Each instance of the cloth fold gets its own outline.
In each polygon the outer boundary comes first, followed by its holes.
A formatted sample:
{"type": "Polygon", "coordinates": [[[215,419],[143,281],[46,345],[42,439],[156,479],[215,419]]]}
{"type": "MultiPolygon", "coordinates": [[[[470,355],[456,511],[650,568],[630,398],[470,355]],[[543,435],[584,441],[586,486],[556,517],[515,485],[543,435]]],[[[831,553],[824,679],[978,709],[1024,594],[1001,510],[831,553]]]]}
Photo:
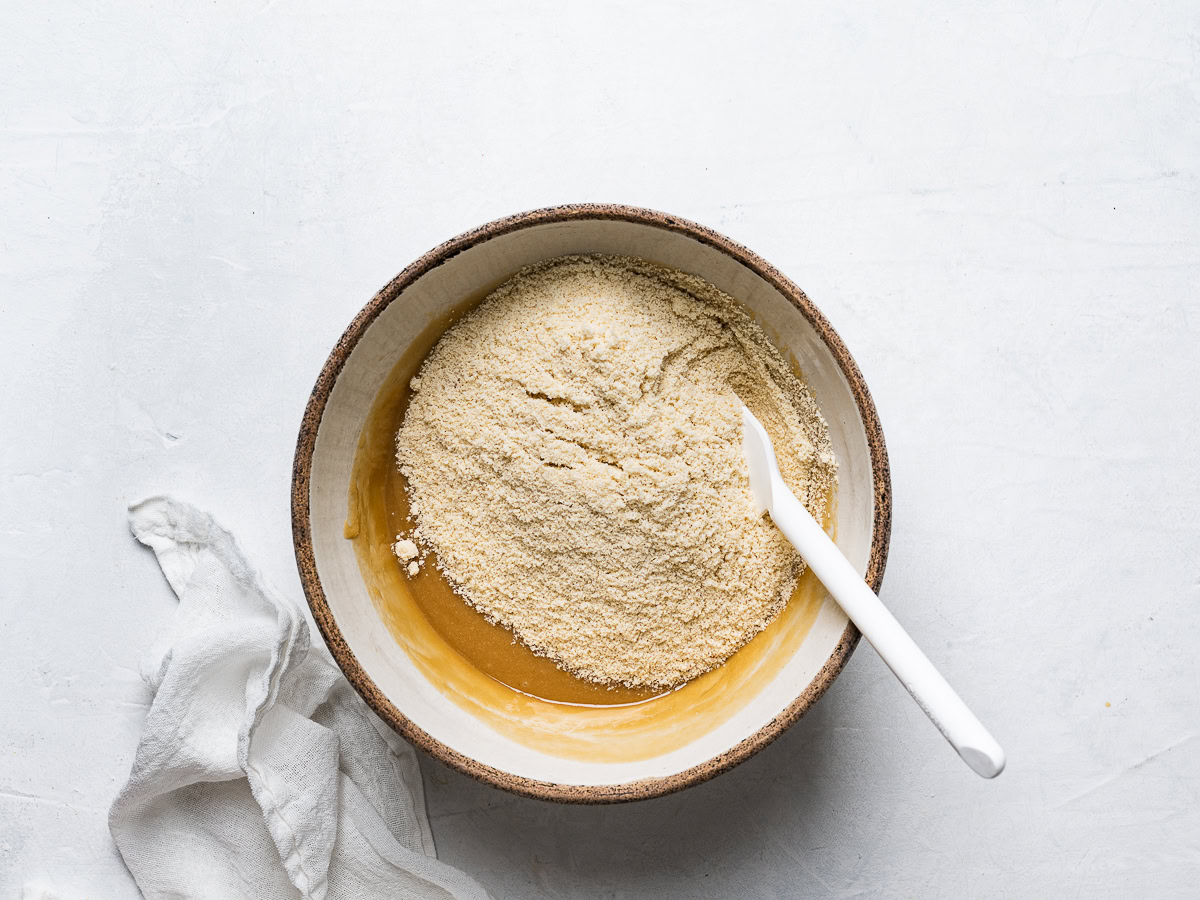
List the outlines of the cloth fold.
{"type": "Polygon", "coordinates": [[[488,895],[468,876],[436,860],[416,753],[370,711],[319,647],[311,648],[308,625],[299,607],[274,593],[245,559],[231,535],[204,512],[170,497],[153,497],[130,508],[130,525],[137,539],[151,548],[180,603],[173,619],[142,662],[142,675],[155,692],[129,777],[108,815],[111,834],[138,886],[147,898],[280,898],[312,900],[351,898],[446,898],[484,900],[488,895]]]}

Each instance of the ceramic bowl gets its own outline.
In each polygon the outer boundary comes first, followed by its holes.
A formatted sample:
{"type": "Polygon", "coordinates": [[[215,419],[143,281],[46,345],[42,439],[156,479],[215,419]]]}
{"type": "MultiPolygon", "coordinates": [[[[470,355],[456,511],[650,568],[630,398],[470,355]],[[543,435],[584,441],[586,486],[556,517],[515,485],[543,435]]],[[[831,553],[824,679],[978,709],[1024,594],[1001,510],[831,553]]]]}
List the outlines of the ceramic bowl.
{"type": "Polygon", "coordinates": [[[292,485],[292,519],[298,570],[314,617],[334,657],[350,682],[381,718],[407,739],[449,766],[501,788],[542,799],[594,803],[648,798],[693,785],[730,768],[766,746],[811,708],[841,671],[860,634],[811,576],[780,619],[725,664],[666,697],[626,707],[572,707],[542,702],[489,679],[452,651],[411,606],[392,606],[385,620],[380,592],[365,576],[346,528],[348,501],[358,442],[373,406],[393,368],[469,297],[478,296],[528,264],[567,254],[593,252],[638,256],[703,277],[743,303],[810,386],[829,425],[839,467],[833,531],[837,544],[877,591],[882,581],[890,532],[890,481],[883,435],[867,386],[850,354],[825,317],[797,286],[753,252],[706,228],[664,213],[616,205],[571,205],[524,213],[493,222],[452,239],[413,262],[371,299],[343,333],[316,381],[299,433],[292,485]]]}

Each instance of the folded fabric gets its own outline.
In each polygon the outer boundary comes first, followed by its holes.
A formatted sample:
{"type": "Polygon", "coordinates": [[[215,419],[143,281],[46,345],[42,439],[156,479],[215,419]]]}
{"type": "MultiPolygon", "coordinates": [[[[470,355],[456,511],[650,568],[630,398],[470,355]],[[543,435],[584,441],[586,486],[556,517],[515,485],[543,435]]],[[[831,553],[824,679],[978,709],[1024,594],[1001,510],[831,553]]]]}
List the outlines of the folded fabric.
{"type": "Polygon", "coordinates": [[[477,900],[488,896],[471,878],[436,860],[416,753],[369,710],[320,648],[311,648],[307,623],[299,607],[274,593],[247,562],[230,534],[197,508],[168,497],[154,497],[130,508],[131,529],[138,540],[152,548],[180,603],[172,622],[143,663],[143,676],[155,692],[128,781],[109,811],[110,831],[134,879],[147,898],[332,898],[455,898],[477,900]]]}

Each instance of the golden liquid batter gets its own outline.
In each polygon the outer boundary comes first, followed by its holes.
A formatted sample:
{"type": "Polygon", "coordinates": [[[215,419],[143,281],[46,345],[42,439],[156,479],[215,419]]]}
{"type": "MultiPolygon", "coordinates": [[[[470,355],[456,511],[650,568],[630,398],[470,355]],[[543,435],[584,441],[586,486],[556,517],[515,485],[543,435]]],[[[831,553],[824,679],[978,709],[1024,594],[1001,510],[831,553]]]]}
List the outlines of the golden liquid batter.
{"type": "Polygon", "coordinates": [[[419,669],[453,701],[513,739],[547,753],[610,762],[640,759],[677,749],[723,722],[775,676],[803,641],[827,596],[811,572],[806,570],[786,608],[775,621],[720,666],[667,693],[598,684],[580,679],[516,641],[509,630],[491,623],[453,591],[429,555],[411,579],[391,549],[396,535],[411,530],[404,479],[396,465],[394,441],[410,396],[408,384],[435,343],[449,327],[490,292],[489,287],[425,330],[396,363],[376,398],[361,433],[354,461],[344,536],[352,540],[366,586],[386,626],[419,669]]]}

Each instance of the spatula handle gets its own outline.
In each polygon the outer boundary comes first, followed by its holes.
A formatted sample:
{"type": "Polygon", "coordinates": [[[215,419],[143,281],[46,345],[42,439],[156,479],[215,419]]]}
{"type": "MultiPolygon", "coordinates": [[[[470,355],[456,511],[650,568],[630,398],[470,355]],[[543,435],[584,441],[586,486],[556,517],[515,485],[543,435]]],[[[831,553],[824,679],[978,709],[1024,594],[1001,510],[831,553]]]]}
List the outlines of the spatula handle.
{"type": "Polygon", "coordinates": [[[968,765],[982,777],[993,778],[1003,770],[1006,760],[1002,748],[933,665],[811,515],[780,480],[773,483],[771,516],[774,522],[797,549],[818,578],[905,687],[916,702],[968,765]]]}

